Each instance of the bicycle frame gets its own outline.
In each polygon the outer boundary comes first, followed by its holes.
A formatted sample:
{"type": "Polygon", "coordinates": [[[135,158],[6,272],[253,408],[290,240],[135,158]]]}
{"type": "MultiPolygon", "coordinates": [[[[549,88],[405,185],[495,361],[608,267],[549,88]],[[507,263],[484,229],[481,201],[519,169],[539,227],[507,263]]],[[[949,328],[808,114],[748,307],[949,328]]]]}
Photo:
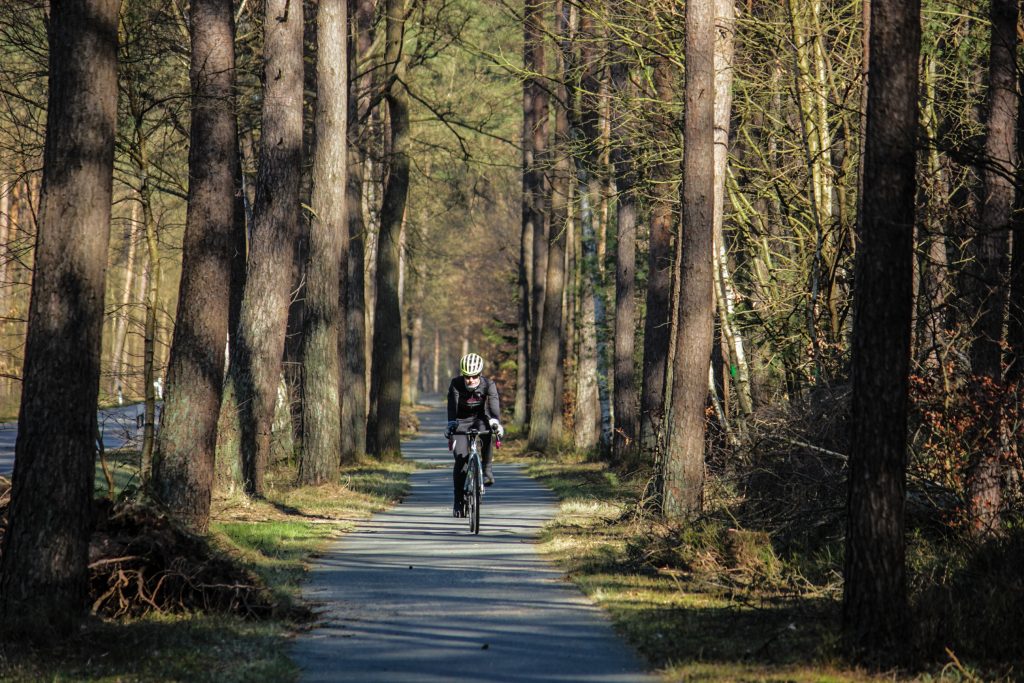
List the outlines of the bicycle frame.
{"type": "Polygon", "coordinates": [[[467,468],[464,489],[464,508],[466,515],[469,519],[470,532],[478,535],[480,528],[480,507],[485,490],[483,482],[483,475],[482,462],[480,454],[480,432],[476,428],[463,433],[468,437],[469,452],[467,459],[467,468]]]}

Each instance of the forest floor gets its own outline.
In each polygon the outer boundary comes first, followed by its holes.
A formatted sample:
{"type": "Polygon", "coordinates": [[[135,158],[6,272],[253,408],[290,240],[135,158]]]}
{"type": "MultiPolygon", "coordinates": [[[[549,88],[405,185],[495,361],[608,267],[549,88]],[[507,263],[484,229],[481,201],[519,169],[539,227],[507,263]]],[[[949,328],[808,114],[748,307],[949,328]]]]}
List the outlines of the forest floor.
{"type": "MultiPolygon", "coordinates": [[[[645,474],[617,472],[602,462],[571,451],[554,454],[524,453],[523,443],[513,439],[503,456],[525,463],[529,474],[553,489],[562,503],[559,517],[546,528],[541,546],[585,593],[609,612],[618,631],[668,681],[1012,681],[1022,674],[1017,661],[970,665],[948,650],[945,659],[927,661],[911,670],[871,672],[844,663],[839,646],[841,579],[838,573],[824,581],[808,581],[797,568],[808,559],[779,556],[766,533],[743,530],[737,520],[723,533],[700,524],[671,528],[644,512],[640,502],[651,484],[645,474]]],[[[836,567],[835,557],[826,562],[836,567]]]]}
{"type": "MultiPolygon", "coordinates": [[[[118,620],[91,618],[74,637],[44,645],[0,643],[0,681],[23,683],[42,681],[187,681],[228,683],[247,681],[288,681],[296,678],[298,669],[286,653],[291,633],[312,618],[298,597],[310,558],[323,551],[333,539],[351,530],[356,523],[397,503],[406,493],[408,476],[414,465],[401,460],[383,462],[368,460],[343,469],[339,483],[315,487],[294,487],[295,469],[283,463],[269,474],[266,499],[257,502],[238,494],[217,494],[212,509],[210,535],[214,547],[260,577],[278,605],[269,619],[253,619],[229,614],[173,613],[151,612],[142,616],[118,620]]],[[[107,462],[116,493],[134,481],[138,456],[134,453],[110,453],[107,462]]],[[[107,497],[107,479],[97,466],[97,498],[107,497]]]]}

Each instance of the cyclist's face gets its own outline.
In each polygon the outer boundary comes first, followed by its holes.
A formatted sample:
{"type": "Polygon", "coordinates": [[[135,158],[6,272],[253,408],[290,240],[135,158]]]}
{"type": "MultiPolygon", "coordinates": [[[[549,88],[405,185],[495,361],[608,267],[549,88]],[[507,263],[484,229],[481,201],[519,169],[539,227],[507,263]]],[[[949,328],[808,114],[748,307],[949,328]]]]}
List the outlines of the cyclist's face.
{"type": "Polygon", "coordinates": [[[479,374],[475,375],[468,375],[464,377],[465,381],[467,387],[471,389],[475,388],[479,385],[480,381],[480,375],[479,374]]]}

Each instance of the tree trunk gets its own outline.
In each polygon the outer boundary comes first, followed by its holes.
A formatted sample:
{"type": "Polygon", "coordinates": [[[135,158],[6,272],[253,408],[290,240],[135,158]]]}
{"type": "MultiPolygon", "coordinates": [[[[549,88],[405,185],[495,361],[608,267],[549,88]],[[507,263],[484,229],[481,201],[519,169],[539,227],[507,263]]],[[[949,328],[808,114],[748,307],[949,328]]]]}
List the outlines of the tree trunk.
{"type": "Polygon", "coordinates": [[[215,461],[216,431],[222,394],[235,231],[235,183],[238,172],[237,137],[233,98],[234,82],[234,25],[231,0],[193,0],[190,23],[192,48],[191,72],[192,102],[189,173],[191,179],[176,323],[170,355],[164,406],[154,466],[153,489],[158,498],[184,522],[201,533],[208,527],[215,461]]]}
{"type": "MultiPolygon", "coordinates": [[[[1009,319],[1007,329],[1007,365],[1005,381],[1014,389],[1013,418],[1017,426],[1013,436],[1018,459],[1024,458],[1024,429],[1021,425],[1024,420],[1024,192],[1015,191],[1014,208],[1011,219],[1012,247],[1010,267],[1009,319]]],[[[1016,130],[1018,156],[1024,148],[1024,99],[1018,99],[1016,130]]],[[[1024,179],[1024,171],[1019,165],[1016,176],[1018,188],[1024,179]]],[[[1021,75],[1018,87],[1024,83],[1024,75],[1021,75]]]]}
{"type": "Polygon", "coordinates": [[[607,383],[602,381],[602,367],[598,329],[604,325],[604,303],[598,290],[601,271],[601,252],[598,226],[602,189],[599,173],[601,160],[600,101],[600,65],[598,59],[598,38],[592,14],[584,12],[580,19],[580,90],[578,124],[583,148],[577,163],[577,184],[581,242],[579,267],[569,270],[579,276],[579,287],[572,290],[579,293],[579,340],[576,370],[575,441],[577,448],[587,451],[597,448],[602,436],[602,393],[607,397],[607,383]]]}
{"type": "Polygon", "coordinates": [[[155,219],[152,206],[152,190],[149,183],[146,158],[143,153],[143,141],[141,136],[137,141],[140,158],[140,171],[143,179],[140,194],[145,228],[148,262],[149,281],[146,296],[146,314],[144,327],[143,376],[144,414],[143,437],[140,461],[140,480],[144,485],[148,485],[151,477],[156,428],[156,408],[157,394],[155,383],[157,375],[155,351],[157,331],[157,311],[161,280],[161,269],[155,219]]]}
{"type": "Polygon", "coordinates": [[[714,9],[711,3],[690,3],[686,6],[684,155],[683,178],[683,223],[680,246],[678,318],[670,416],[663,479],[663,512],[667,518],[679,520],[700,510],[703,498],[705,418],[713,320],[712,270],[714,191],[714,9]]]}
{"type": "MultiPolygon", "coordinates": [[[[552,223],[549,206],[552,182],[545,170],[548,164],[549,106],[548,84],[545,80],[546,63],[544,48],[544,36],[548,33],[544,15],[547,3],[531,0],[526,3],[524,13],[525,67],[530,73],[527,84],[531,96],[532,136],[530,147],[533,162],[529,174],[530,191],[527,197],[530,206],[532,242],[529,252],[531,262],[528,270],[531,275],[530,320],[527,385],[528,397],[533,395],[537,377],[546,292],[549,228],[552,223]]],[[[531,414],[532,407],[528,403],[526,416],[531,414]]]]}
{"type": "MultiPolygon", "coordinates": [[[[556,394],[562,370],[563,334],[563,298],[565,283],[565,254],[568,212],[568,200],[571,178],[571,166],[568,154],[569,126],[568,113],[562,103],[567,102],[566,73],[566,48],[557,51],[557,77],[555,151],[557,157],[553,171],[551,198],[551,241],[547,248],[546,278],[536,381],[533,385],[528,446],[531,450],[546,451],[554,434],[559,434],[562,417],[560,394],[556,394]]],[[[564,42],[568,33],[569,6],[560,0],[557,4],[558,35],[564,42]]]]}
{"type": "Polygon", "coordinates": [[[298,475],[300,484],[313,485],[332,481],[337,474],[341,447],[341,385],[339,348],[344,348],[345,326],[341,324],[346,318],[342,273],[347,273],[348,225],[346,221],[348,73],[347,42],[348,29],[347,0],[323,0],[317,4],[317,88],[310,242],[306,271],[306,313],[302,345],[303,397],[302,407],[303,446],[298,475]]]}
{"type": "Polygon", "coordinates": [[[56,0],[50,4],[49,37],[49,93],[39,228],[37,234],[15,463],[8,523],[0,562],[0,629],[24,636],[69,635],[86,610],[88,546],[92,516],[95,441],[105,274],[109,237],[117,98],[117,0],[56,0]]]}
{"type": "Polygon", "coordinates": [[[636,241],[637,205],[635,189],[636,181],[633,159],[630,150],[630,134],[626,127],[627,117],[625,102],[633,96],[625,47],[618,47],[611,69],[611,93],[613,101],[619,104],[611,110],[611,158],[617,192],[616,281],[614,344],[614,420],[612,454],[617,463],[632,463],[635,457],[639,427],[638,402],[634,364],[634,353],[636,322],[636,241]]]}
{"type": "MultiPolygon", "coordinates": [[[[646,301],[640,418],[640,447],[646,460],[653,463],[660,457],[662,428],[665,406],[665,387],[671,327],[674,202],[676,195],[672,180],[675,175],[673,164],[666,156],[668,150],[664,150],[651,172],[654,198],[652,202],[648,260],[649,267],[646,301]]],[[[654,60],[654,82],[659,102],[671,112],[676,95],[675,74],[667,58],[657,56],[654,60]]],[[[670,135],[674,124],[667,115],[659,124],[659,129],[666,135],[670,135]]]]}
{"type": "Polygon", "coordinates": [[[880,659],[898,653],[906,644],[907,613],[904,550],[904,502],[906,455],[907,380],[909,369],[912,295],[913,234],[915,203],[915,143],[917,127],[918,61],[920,42],[920,9],[917,0],[872,0],[864,172],[859,241],[855,265],[855,314],[852,343],[851,450],[849,464],[848,522],[844,579],[843,627],[848,649],[855,657],[880,659]]]}
{"type": "Polygon", "coordinates": [[[412,316],[410,327],[409,376],[409,403],[412,407],[417,404],[419,397],[422,343],[422,334],[423,318],[421,313],[417,311],[412,316]]]}
{"type": "Polygon", "coordinates": [[[728,350],[730,376],[735,384],[740,411],[745,416],[752,412],[750,375],[742,338],[733,325],[735,294],[729,270],[728,254],[725,245],[723,226],[724,216],[725,181],[728,173],[729,134],[732,105],[733,63],[735,21],[733,0],[716,0],[715,7],[716,36],[715,47],[714,164],[715,181],[714,188],[714,287],[723,341],[728,350]]]}
{"type": "Polygon", "coordinates": [[[523,195],[519,274],[519,326],[517,344],[517,376],[513,422],[521,427],[529,420],[528,408],[531,380],[536,359],[534,352],[537,340],[533,336],[540,324],[534,316],[537,309],[533,288],[539,276],[535,271],[534,252],[538,223],[542,232],[544,223],[544,172],[539,166],[546,142],[547,124],[547,96],[539,81],[544,72],[543,11],[540,3],[531,1],[524,4],[524,69],[528,75],[523,87],[523,195]],[[539,151],[535,146],[535,140],[539,133],[543,135],[539,151]]]}
{"type": "Polygon", "coordinates": [[[131,290],[134,283],[136,252],[139,236],[139,226],[141,222],[138,218],[139,206],[138,202],[133,201],[130,225],[126,239],[128,240],[124,281],[122,289],[114,327],[111,359],[112,367],[112,381],[111,392],[116,395],[121,396],[125,390],[123,374],[126,363],[125,354],[129,322],[131,318],[131,290]]]}
{"type": "Polygon", "coordinates": [[[381,222],[377,248],[376,299],[373,330],[370,403],[367,431],[367,452],[378,457],[400,453],[399,423],[402,388],[402,347],[401,314],[398,290],[401,230],[409,181],[409,125],[408,96],[401,78],[404,73],[402,50],[405,23],[404,2],[400,0],[386,0],[387,29],[385,61],[393,71],[386,96],[390,121],[391,137],[390,166],[381,209],[381,222]]]}
{"type": "Polygon", "coordinates": [[[303,95],[303,18],[300,5],[283,0],[267,0],[265,28],[265,84],[260,160],[254,207],[254,222],[248,260],[247,276],[240,315],[238,349],[229,370],[233,391],[228,393],[237,404],[221,408],[238,412],[240,453],[244,486],[249,495],[263,496],[265,469],[270,457],[271,435],[282,365],[295,245],[299,238],[303,95]]]}
{"type": "MultiPolygon", "coordinates": [[[[357,81],[350,78],[348,108],[348,143],[349,155],[347,187],[347,211],[349,231],[349,248],[346,277],[347,320],[344,349],[339,350],[343,358],[341,390],[342,401],[341,460],[346,463],[353,462],[366,451],[367,398],[366,355],[365,265],[366,227],[363,220],[363,191],[365,179],[366,156],[361,146],[362,138],[366,126],[361,123],[368,103],[367,93],[371,84],[372,75],[368,71],[357,81]]],[[[375,0],[349,0],[349,12],[352,18],[348,46],[349,74],[353,74],[366,58],[373,44],[373,20],[375,0]]]]}
{"type": "Polygon", "coordinates": [[[1017,101],[1016,96],[1016,64],[1018,4],[1013,0],[994,0],[991,4],[991,42],[985,165],[981,172],[983,188],[980,222],[975,237],[975,316],[970,353],[972,374],[983,383],[983,425],[978,426],[978,435],[968,477],[967,489],[969,512],[974,530],[981,535],[998,532],[1000,526],[1002,502],[1002,356],[1004,320],[1008,286],[1006,280],[1008,238],[1014,195],[1013,176],[1016,161],[1015,138],[1017,101]]]}

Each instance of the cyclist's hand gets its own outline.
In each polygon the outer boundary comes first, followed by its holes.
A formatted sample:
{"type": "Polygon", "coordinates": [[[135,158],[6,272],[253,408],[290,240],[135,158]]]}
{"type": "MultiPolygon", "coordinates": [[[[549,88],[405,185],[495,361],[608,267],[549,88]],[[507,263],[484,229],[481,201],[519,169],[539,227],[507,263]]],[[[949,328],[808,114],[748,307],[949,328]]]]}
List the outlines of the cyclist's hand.
{"type": "Polygon", "coordinates": [[[492,431],[496,434],[499,439],[503,437],[505,431],[499,421],[495,419],[491,419],[489,425],[492,431]]]}
{"type": "Polygon", "coordinates": [[[446,439],[451,439],[452,435],[457,428],[457,421],[448,421],[444,434],[446,439]]]}

